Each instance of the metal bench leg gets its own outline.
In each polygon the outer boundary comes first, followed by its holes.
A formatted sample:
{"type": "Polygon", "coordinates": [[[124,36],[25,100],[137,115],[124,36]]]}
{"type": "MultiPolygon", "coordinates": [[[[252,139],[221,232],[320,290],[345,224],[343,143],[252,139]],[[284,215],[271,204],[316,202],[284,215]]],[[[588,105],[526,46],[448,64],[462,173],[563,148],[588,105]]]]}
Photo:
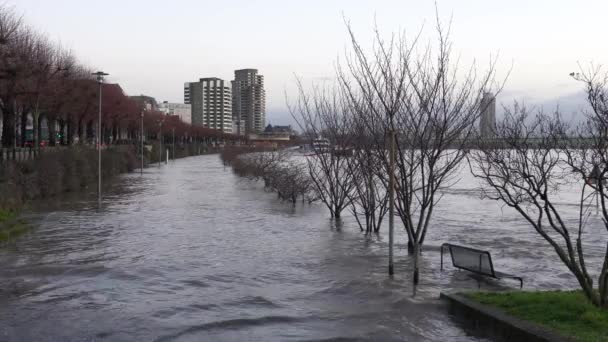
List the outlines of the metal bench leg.
{"type": "Polygon", "coordinates": [[[441,261],[440,266],[440,270],[443,271],[443,254],[444,248],[443,244],[440,248],[441,261]]]}

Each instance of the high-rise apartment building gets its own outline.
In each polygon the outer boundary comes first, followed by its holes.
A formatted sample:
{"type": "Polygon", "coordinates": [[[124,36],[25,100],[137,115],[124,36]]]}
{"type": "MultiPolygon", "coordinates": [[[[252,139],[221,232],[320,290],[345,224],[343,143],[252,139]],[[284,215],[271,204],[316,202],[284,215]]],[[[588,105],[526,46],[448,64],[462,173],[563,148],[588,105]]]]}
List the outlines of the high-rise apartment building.
{"type": "Polygon", "coordinates": [[[258,133],[263,131],[265,127],[265,100],[264,79],[262,75],[258,75],[258,69],[242,69],[240,70],[235,70],[235,78],[232,82],[232,94],[233,98],[232,105],[232,110],[234,118],[234,122],[239,123],[238,127],[234,127],[235,133],[242,134],[258,133]]]}
{"type": "Polygon", "coordinates": [[[231,90],[226,81],[213,77],[211,78],[202,78],[197,82],[190,82],[185,84],[184,91],[184,100],[191,105],[192,117],[192,124],[218,130],[227,133],[232,133],[232,103],[231,90]]]}
{"type": "Polygon", "coordinates": [[[190,82],[186,82],[185,84],[184,82],[184,104],[190,104],[190,82]]]}
{"type": "Polygon", "coordinates": [[[483,97],[480,104],[481,109],[480,126],[480,133],[483,138],[491,138],[495,137],[496,127],[496,103],[494,95],[491,93],[484,93],[483,97]]]}

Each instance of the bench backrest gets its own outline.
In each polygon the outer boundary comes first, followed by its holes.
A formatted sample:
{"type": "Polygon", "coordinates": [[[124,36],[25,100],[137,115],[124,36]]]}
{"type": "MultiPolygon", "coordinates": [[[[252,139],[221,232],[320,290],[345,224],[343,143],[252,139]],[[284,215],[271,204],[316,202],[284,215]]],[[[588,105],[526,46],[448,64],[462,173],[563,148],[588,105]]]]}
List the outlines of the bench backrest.
{"type": "Polygon", "coordinates": [[[493,277],[495,277],[491,256],[489,252],[468,247],[446,244],[450,250],[450,253],[452,258],[453,266],[477,273],[493,277]]]}

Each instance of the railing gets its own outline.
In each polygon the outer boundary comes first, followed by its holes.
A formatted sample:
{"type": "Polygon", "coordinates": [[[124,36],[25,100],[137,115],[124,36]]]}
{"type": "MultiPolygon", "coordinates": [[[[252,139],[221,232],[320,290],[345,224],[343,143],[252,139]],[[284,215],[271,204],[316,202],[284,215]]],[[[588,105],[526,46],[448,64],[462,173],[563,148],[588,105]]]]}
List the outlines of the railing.
{"type": "Polygon", "coordinates": [[[16,148],[0,148],[0,163],[8,161],[25,161],[30,160],[35,158],[38,153],[34,148],[30,147],[20,147],[16,148]]]}
{"type": "MultiPolygon", "coordinates": [[[[44,153],[50,153],[72,148],[76,146],[47,146],[37,149],[30,147],[0,148],[0,165],[15,161],[19,162],[32,160],[44,153]]],[[[218,153],[223,147],[204,144],[191,143],[187,144],[179,143],[175,143],[175,149],[183,149],[189,146],[196,146],[198,149],[198,154],[218,153]]],[[[137,148],[137,152],[139,155],[139,145],[125,142],[126,143],[107,145],[103,145],[102,149],[110,148],[118,150],[126,149],[127,147],[136,146],[137,148]]],[[[172,148],[172,143],[163,143],[164,147],[168,149],[172,148]]],[[[95,145],[75,145],[78,146],[85,146],[95,148],[95,145]]]]}
{"type": "Polygon", "coordinates": [[[70,146],[48,146],[37,149],[30,147],[2,148],[0,148],[0,164],[6,163],[10,161],[27,161],[32,160],[39,156],[42,153],[50,153],[71,148],[70,146]]]}

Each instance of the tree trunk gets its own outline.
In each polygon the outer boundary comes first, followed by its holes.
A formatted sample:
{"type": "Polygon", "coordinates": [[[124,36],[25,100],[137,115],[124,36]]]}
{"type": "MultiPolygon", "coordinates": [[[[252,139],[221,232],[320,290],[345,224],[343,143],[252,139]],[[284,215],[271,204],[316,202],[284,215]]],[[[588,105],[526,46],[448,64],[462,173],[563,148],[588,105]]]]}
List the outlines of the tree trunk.
{"type": "Polygon", "coordinates": [[[73,145],[74,141],[74,123],[71,117],[72,116],[68,116],[67,123],[67,144],[69,145],[73,145]]]}
{"type": "Polygon", "coordinates": [[[11,108],[11,106],[6,106],[6,110],[3,114],[2,138],[2,147],[13,147],[14,143],[15,135],[15,115],[14,108],[11,108]]]}
{"type": "Polygon", "coordinates": [[[113,124],[111,130],[112,139],[112,143],[116,143],[118,139],[118,128],[116,124],[113,124]]]}
{"type": "Polygon", "coordinates": [[[408,254],[412,255],[413,253],[414,255],[414,245],[411,240],[408,239],[407,247],[408,251],[408,254]]]}
{"type": "Polygon", "coordinates": [[[60,137],[59,144],[61,145],[65,145],[65,128],[66,124],[65,120],[61,119],[58,120],[59,126],[59,131],[60,137]]]}
{"type": "Polygon", "coordinates": [[[414,264],[413,279],[413,283],[414,285],[418,285],[419,281],[419,264],[420,246],[416,243],[414,246],[414,264]]]}
{"type": "Polygon", "coordinates": [[[87,139],[89,142],[93,141],[93,139],[95,135],[95,129],[93,125],[93,121],[89,120],[86,125],[86,135],[87,139]]]}
{"type": "Polygon", "coordinates": [[[38,113],[37,116],[36,121],[37,131],[36,129],[37,144],[36,148],[39,148],[42,141],[42,127],[43,115],[42,115],[38,113]]]}
{"type": "Polygon", "coordinates": [[[76,133],[78,137],[78,144],[80,144],[80,145],[84,143],[84,134],[82,118],[78,118],[77,122],[76,133]]]}
{"type": "Polygon", "coordinates": [[[26,135],[27,129],[27,119],[28,115],[25,113],[21,113],[20,116],[20,138],[19,145],[23,147],[26,145],[27,141],[27,133],[26,135]]]}
{"type": "Polygon", "coordinates": [[[39,116],[38,109],[36,108],[32,115],[33,132],[32,133],[33,145],[34,149],[38,149],[40,140],[39,135],[40,127],[39,120],[39,116]]]}
{"type": "Polygon", "coordinates": [[[56,120],[53,118],[47,118],[47,122],[49,135],[49,145],[51,146],[55,146],[56,144],[56,120]]]}

